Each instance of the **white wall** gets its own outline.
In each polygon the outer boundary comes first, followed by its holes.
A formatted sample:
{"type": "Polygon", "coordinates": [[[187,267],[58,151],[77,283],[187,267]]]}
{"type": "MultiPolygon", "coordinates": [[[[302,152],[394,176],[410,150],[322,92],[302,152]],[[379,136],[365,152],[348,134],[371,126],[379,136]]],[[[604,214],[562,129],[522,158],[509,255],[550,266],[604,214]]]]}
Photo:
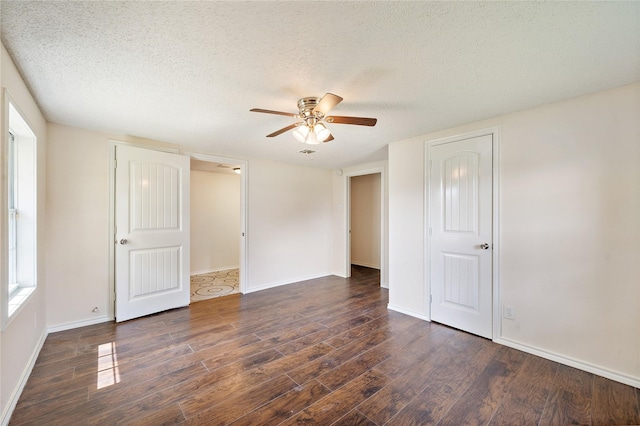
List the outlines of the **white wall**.
{"type": "Polygon", "coordinates": [[[248,291],[252,291],[312,278],[328,275],[332,273],[332,188],[331,171],[292,165],[265,160],[251,160],[249,164],[247,244],[248,242],[248,291]]]}
{"type": "Polygon", "coordinates": [[[350,247],[351,263],[372,268],[380,269],[381,217],[381,195],[380,191],[381,179],[380,173],[355,176],[350,178],[350,218],[351,232],[350,247]]]}
{"type": "Polygon", "coordinates": [[[389,152],[390,188],[390,306],[429,318],[425,255],[424,208],[425,204],[424,145],[426,141],[495,126],[501,128],[500,177],[500,271],[500,298],[514,309],[516,321],[504,320],[498,341],[574,365],[638,387],[640,382],[640,83],[630,86],[569,100],[391,144],[389,152]]]}
{"type": "Polygon", "coordinates": [[[46,271],[48,283],[47,294],[47,326],[59,327],[69,323],[100,321],[108,319],[113,307],[109,306],[109,272],[108,268],[109,232],[109,135],[49,123],[49,150],[47,176],[47,200],[48,204],[47,221],[47,248],[46,271]],[[97,312],[92,312],[94,306],[98,308],[97,312]]]}
{"type": "MultiPolygon", "coordinates": [[[[0,408],[2,415],[2,422],[6,422],[17,400],[18,394],[27,379],[27,375],[46,335],[45,320],[45,304],[46,278],[44,264],[45,253],[46,177],[47,131],[46,123],[44,118],[6,50],[2,44],[0,55],[0,85],[8,90],[13,100],[37,137],[37,215],[37,268],[38,286],[31,298],[0,335],[0,408]]],[[[0,254],[5,257],[7,244],[5,219],[6,193],[6,174],[3,171],[0,190],[3,214],[0,214],[3,222],[0,254]]],[[[7,280],[5,260],[0,268],[3,272],[0,276],[3,283],[7,280]]],[[[4,171],[6,158],[3,153],[0,170],[4,171]]],[[[3,126],[0,131],[7,131],[3,126]]]]}
{"type": "Polygon", "coordinates": [[[226,269],[238,268],[240,260],[240,240],[241,236],[240,215],[240,175],[191,170],[191,174],[190,259],[191,275],[226,269]]]}
{"type": "Polygon", "coordinates": [[[428,318],[427,292],[425,287],[424,268],[425,259],[424,240],[424,206],[425,183],[424,178],[424,146],[421,138],[414,141],[405,141],[393,143],[389,147],[389,307],[422,318],[428,318]]]}

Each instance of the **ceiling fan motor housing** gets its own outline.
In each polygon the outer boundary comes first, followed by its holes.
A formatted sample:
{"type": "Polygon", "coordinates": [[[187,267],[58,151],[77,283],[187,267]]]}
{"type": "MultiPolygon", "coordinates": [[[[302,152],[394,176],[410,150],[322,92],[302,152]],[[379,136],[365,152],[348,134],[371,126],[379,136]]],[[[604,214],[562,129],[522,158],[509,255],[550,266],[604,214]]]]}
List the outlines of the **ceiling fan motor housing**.
{"type": "Polygon", "coordinates": [[[322,119],[324,115],[319,112],[313,112],[314,108],[319,104],[320,98],[316,97],[304,97],[299,100],[297,104],[298,105],[299,113],[300,118],[304,120],[309,125],[313,125],[322,119]]]}

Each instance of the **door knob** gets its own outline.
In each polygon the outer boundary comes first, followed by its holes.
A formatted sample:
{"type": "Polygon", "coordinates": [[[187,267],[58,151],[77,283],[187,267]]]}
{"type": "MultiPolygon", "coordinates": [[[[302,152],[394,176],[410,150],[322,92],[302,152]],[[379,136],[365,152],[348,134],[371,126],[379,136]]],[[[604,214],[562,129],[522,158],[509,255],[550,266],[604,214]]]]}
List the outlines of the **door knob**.
{"type": "Polygon", "coordinates": [[[128,239],[121,239],[120,242],[121,245],[126,245],[128,241],[126,240],[128,239]]]}
{"type": "Polygon", "coordinates": [[[480,245],[480,247],[482,250],[486,250],[489,249],[490,245],[488,243],[484,243],[480,245]]]}

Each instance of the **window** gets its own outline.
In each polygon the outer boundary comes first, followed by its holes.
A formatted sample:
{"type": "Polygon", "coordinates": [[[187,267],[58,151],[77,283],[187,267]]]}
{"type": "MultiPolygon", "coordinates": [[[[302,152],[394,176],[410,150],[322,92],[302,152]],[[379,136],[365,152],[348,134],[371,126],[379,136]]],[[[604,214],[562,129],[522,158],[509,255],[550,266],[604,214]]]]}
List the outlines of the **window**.
{"type": "Polygon", "coordinates": [[[7,171],[5,191],[6,197],[6,213],[7,222],[6,257],[7,273],[3,278],[2,317],[2,328],[4,329],[35,290],[37,282],[36,253],[37,236],[36,229],[36,196],[37,192],[36,167],[36,136],[5,91],[5,110],[8,114],[5,118],[8,122],[8,132],[3,139],[6,141],[3,148],[6,160],[5,166],[7,171]]]}

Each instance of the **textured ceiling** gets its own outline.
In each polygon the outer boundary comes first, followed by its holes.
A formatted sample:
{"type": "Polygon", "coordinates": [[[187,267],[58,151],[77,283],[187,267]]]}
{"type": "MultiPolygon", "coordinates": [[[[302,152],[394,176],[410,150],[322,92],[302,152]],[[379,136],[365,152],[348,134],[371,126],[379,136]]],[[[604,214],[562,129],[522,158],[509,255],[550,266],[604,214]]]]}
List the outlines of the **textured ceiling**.
{"type": "Polygon", "coordinates": [[[444,128],[640,81],[640,2],[219,2],[33,2],[1,1],[1,38],[29,85],[48,121],[118,134],[125,134],[187,145],[203,152],[234,157],[260,157],[321,167],[341,167],[387,158],[386,144],[444,128]],[[312,157],[297,153],[305,147],[289,133],[267,139],[265,135],[293,122],[293,118],[248,112],[252,107],[297,112],[296,101],[303,96],[321,96],[329,91],[345,98],[331,113],[379,118],[376,128],[330,124],[335,140],[316,147],[312,157]]]}

